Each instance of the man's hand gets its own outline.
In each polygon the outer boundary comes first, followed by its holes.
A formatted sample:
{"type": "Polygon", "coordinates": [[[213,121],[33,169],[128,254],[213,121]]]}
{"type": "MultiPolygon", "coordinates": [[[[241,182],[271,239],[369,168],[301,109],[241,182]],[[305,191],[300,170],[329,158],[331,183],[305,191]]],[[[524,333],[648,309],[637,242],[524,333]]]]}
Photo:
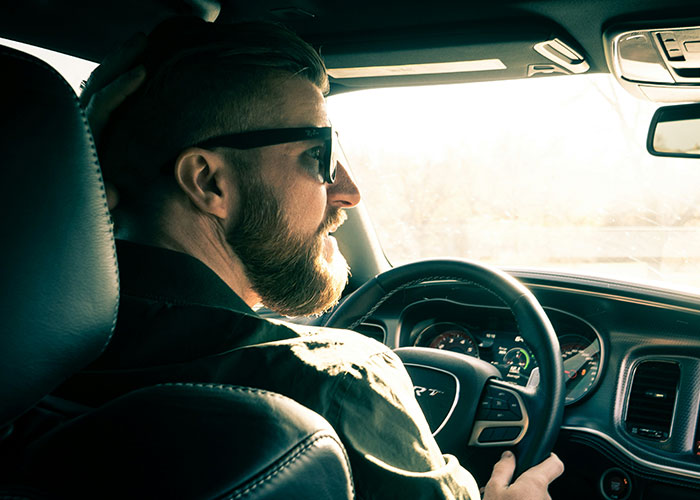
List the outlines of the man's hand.
{"type": "MultiPolygon", "coordinates": [[[[92,73],[86,82],[83,82],[82,89],[79,99],[88,119],[94,140],[98,145],[100,136],[110,116],[118,106],[142,84],[145,78],[145,68],[137,62],[146,49],[147,39],[144,34],[138,33],[127,41],[108,56],[92,73]]],[[[118,191],[110,182],[104,182],[109,210],[115,208],[119,199],[118,191]]]]}
{"type": "Polygon", "coordinates": [[[95,141],[99,142],[99,137],[111,113],[131,94],[143,83],[145,76],[145,70],[143,66],[136,63],[145,50],[147,41],[146,36],[140,33],[131,38],[107,57],[92,73],[84,85],[80,97],[80,102],[85,111],[89,121],[95,141]]]}
{"type": "Polygon", "coordinates": [[[485,488],[483,500],[552,500],[547,490],[549,484],[563,473],[564,465],[554,453],[541,463],[525,471],[515,482],[511,483],[516,464],[515,457],[510,451],[506,451],[495,465],[490,479],[485,488]]]}

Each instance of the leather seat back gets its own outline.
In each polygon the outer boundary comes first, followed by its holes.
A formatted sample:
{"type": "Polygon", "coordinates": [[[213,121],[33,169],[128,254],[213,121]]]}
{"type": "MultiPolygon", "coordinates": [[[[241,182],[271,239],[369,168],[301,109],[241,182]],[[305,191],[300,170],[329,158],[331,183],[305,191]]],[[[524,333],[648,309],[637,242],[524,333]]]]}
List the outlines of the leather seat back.
{"type": "Polygon", "coordinates": [[[0,293],[0,426],[5,426],[32,406],[69,376],[97,357],[108,342],[116,319],[118,299],[118,279],[111,220],[108,212],[101,175],[94,146],[86,119],[71,88],[54,70],[34,57],[0,46],[0,119],[2,130],[0,137],[3,170],[0,185],[0,219],[2,278],[0,293]]]}
{"type": "Polygon", "coordinates": [[[231,498],[255,500],[271,499],[352,499],[354,494],[349,462],[337,434],[321,416],[287,398],[278,394],[246,387],[200,384],[165,384],[135,391],[69,423],[33,443],[27,453],[27,465],[33,485],[69,498],[145,498],[231,498]]]}

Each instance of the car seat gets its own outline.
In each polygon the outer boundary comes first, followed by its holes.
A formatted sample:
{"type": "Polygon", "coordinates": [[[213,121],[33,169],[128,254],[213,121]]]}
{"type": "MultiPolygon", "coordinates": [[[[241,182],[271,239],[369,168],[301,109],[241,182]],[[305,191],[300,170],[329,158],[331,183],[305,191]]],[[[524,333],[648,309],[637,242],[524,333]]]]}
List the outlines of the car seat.
{"type": "Polygon", "coordinates": [[[108,344],[117,316],[119,285],[112,226],[93,140],[85,117],[71,88],[51,67],[34,57],[0,46],[0,110],[3,177],[0,187],[3,274],[0,333],[0,498],[226,498],[247,499],[280,498],[352,498],[354,494],[348,458],[335,432],[321,416],[281,395],[246,387],[182,383],[157,385],[129,393],[98,408],[89,408],[49,395],[54,388],[96,358],[108,344]]]}

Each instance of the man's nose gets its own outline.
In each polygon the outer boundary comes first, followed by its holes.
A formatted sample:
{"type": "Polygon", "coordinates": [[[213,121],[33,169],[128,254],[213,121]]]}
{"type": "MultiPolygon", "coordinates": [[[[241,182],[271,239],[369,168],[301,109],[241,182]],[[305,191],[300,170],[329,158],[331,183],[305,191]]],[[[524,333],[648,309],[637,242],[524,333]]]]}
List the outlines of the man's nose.
{"type": "Polygon", "coordinates": [[[340,161],[337,166],[336,177],[335,181],[331,184],[327,184],[327,192],[328,204],[340,208],[351,208],[355,206],[360,202],[361,198],[360,192],[351,173],[340,161]]]}

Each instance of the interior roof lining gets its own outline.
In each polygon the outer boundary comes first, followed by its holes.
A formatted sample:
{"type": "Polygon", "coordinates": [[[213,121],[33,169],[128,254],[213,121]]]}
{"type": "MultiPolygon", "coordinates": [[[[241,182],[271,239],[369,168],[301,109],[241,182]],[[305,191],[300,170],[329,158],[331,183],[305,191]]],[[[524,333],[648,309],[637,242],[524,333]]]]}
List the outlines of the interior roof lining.
{"type": "MultiPolygon", "coordinates": [[[[637,19],[681,18],[693,15],[700,17],[700,4],[694,0],[666,0],[660,8],[658,0],[494,0],[475,4],[471,2],[456,3],[450,0],[433,0],[428,4],[422,0],[356,0],[342,4],[317,0],[223,0],[219,21],[262,18],[283,22],[316,45],[343,42],[351,44],[371,33],[403,33],[405,40],[424,30],[423,26],[441,27],[452,24],[492,25],[507,24],[507,19],[517,16],[524,28],[523,18],[545,19],[578,43],[591,66],[591,71],[607,71],[602,38],[602,31],[612,23],[637,19]]],[[[136,31],[148,31],[166,17],[198,12],[192,0],[104,0],[97,2],[86,0],[65,0],[61,2],[41,0],[25,0],[3,6],[0,18],[0,36],[53,49],[95,61],[101,60],[112,48],[136,31]]],[[[506,28],[517,35],[518,25],[506,28]]]]}

